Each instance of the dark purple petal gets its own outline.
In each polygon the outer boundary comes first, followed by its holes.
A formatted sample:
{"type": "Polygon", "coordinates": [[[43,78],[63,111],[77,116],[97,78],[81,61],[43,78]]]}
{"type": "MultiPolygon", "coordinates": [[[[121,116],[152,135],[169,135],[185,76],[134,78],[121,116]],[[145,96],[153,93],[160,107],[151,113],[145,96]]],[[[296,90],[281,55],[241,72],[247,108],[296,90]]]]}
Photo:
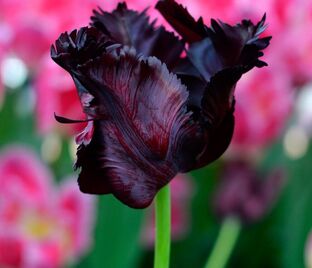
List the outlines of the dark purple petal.
{"type": "Polygon", "coordinates": [[[250,20],[243,20],[241,23],[234,26],[212,19],[210,28],[203,24],[202,18],[196,22],[184,7],[173,0],[164,0],[158,2],[156,7],[171,25],[190,45],[188,52],[188,57],[190,61],[198,70],[204,79],[208,82],[212,76],[223,69],[238,66],[244,67],[245,72],[256,66],[261,67],[267,64],[259,59],[263,54],[261,51],[269,45],[270,37],[260,38],[260,34],[265,30],[265,14],[260,22],[255,25],[250,20]]]}
{"type": "Polygon", "coordinates": [[[197,162],[194,168],[198,168],[206,165],[212,162],[221,156],[227,148],[233,135],[234,125],[234,118],[233,114],[234,110],[234,98],[233,94],[236,83],[241,75],[241,71],[239,68],[226,69],[216,74],[207,85],[197,78],[192,76],[181,76],[182,82],[187,85],[190,92],[190,96],[188,102],[188,109],[192,111],[192,116],[195,121],[200,123],[204,132],[203,136],[205,141],[202,152],[196,156],[197,162]]]}
{"type": "Polygon", "coordinates": [[[190,43],[197,42],[205,38],[206,34],[206,28],[201,17],[197,22],[188,12],[187,9],[182,6],[182,5],[177,3],[173,0],[163,0],[158,2],[156,5],[156,9],[158,9],[162,15],[169,23],[182,37],[186,42],[190,43]]]}
{"type": "Polygon", "coordinates": [[[196,166],[193,167],[193,169],[203,167],[216,160],[224,153],[230,144],[233,135],[234,129],[234,116],[232,111],[229,111],[220,123],[219,125],[206,129],[207,136],[206,140],[205,147],[201,154],[197,156],[196,166]]]}
{"type": "Polygon", "coordinates": [[[232,68],[230,69],[225,69],[219,72],[214,76],[212,78],[210,82],[206,88],[201,102],[202,108],[202,115],[204,120],[208,126],[214,127],[219,125],[228,112],[233,111],[234,103],[234,90],[237,82],[240,78],[242,74],[242,68],[232,68]]]}
{"type": "Polygon", "coordinates": [[[77,66],[97,57],[106,51],[107,47],[112,44],[107,36],[104,35],[99,31],[95,28],[83,27],[79,31],[75,30],[69,34],[66,32],[61,34],[57,40],[54,46],[51,47],[51,55],[52,59],[62,67],[68,71],[71,72],[77,68],[77,66]]]}
{"type": "Polygon", "coordinates": [[[189,44],[189,48],[187,51],[187,58],[180,61],[175,69],[182,81],[187,86],[189,93],[188,108],[193,114],[193,119],[202,126],[204,133],[205,145],[203,151],[197,157],[197,162],[196,167],[204,166],[216,159],[226,150],[232,138],[234,126],[234,119],[233,115],[234,107],[234,91],[236,84],[242,75],[254,67],[261,67],[267,64],[258,59],[263,55],[262,50],[268,46],[271,37],[261,38],[259,37],[265,28],[265,15],[259,23],[255,25],[250,21],[244,20],[239,24],[232,26],[220,21],[211,20],[211,28],[204,25],[201,19],[196,22],[184,7],[173,0],[164,0],[158,2],[156,7],[171,25],[189,44]]]}
{"type": "Polygon", "coordinates": [[[234,112],[234,91],[236,84],[242,75],[254,67],[262,67],[267,64],[258,59],[263,55],[262,50],[269,45],[270,37],[262,38],[259,37],[265,28],[265,15],[259,23],[255,25],[250,21],[244,20],[239,24],[232,26],[220,21],[211,20],[211,27],[204,26],[201,20],[196,22],[187,11],[187,10],[173,0],[165,0],[159,1],[156,7],[173,27],[189,44],[189,48],[187,51],[187,59],[184,59],[175,69],[184,84],[186,84],[190,95],[187,108],[193,112],[193,119],[201,124],[204,128],[206,144],[203,151],[197,158],[198,161],[196,167],[200,167],[206,165],[219,157],[225,151],[229,144],[233,135],[234,123],[233,110],[234,112]]]}
{"type": "Polygon", "coordinates": [[[141,13],[128,9],[126,3],[119,3],[116,9],[109,13],[100,9],[93,12],[93,16],[91,18],[93,26],[101,30],[106,35],[110,37],[114,42],[133,47],[137,50],[138,53],[142,53],[145,56],[155,56],[162,61],[166,63],[168,67],[174,66],[175,63],[178,59],[184,48],[184,44],[172,33],[168,32],[162,27],[156,28],[154,20],[151,24],[145,10],[141,13]]]}
{"type": "Polygon", "coordinates": [[[54,46],[51,47],[51,56],[54,61],[70,73],[72,76],[76,85],[82,106],[85,113],[89,115],[88,120],[92,118],[99,118],[98,115],[101,114],[101,118],[105,117],[96,103],[95,104],[94,98],[82,84],[77,80],[76,76],[79,72],[78,67],[101,56],[104,53],[108,53],[122,45],[115,44],[95,28],[82,27],[79,31],[75,30],[70,33],[62,33],[54,46]]]}
{"type": "Polygon", "coordinates": [[[55,120],[60,123],[65,124],[81,123],[84,123],[90,121],[94,120],[92,119],[85,119],[81,120],[71,119],[54,114],[55,120]]]}
{"type": "Polygon", "coordinates": [[[202,107],[201,103],[207,84],[203,80],[196,76],[184,74],[179,74],[178,76],[181,80],[184,85],[186,85],[188,90],[189,90],[188,107],[193,113],[193,117],[195,114],[198,118],[199,113],[201,113],[202,107]]]}
{"type": "Polygon", "coordinates": [[[283,185],[285,175],[280,168],[271,171],[265,175],[261,174],[249,163],[245,161],[234,161],[232,162],[226,163],[224,170],[222,174],[220,183],[215,196],[215,205],[217,213],[223,218],[231,216],[238,217],[242,222],[249,223],[258,220],[265,215],[272,206],[279,194],[283,185]]]}
{"type": "Polygon", "coordinates": [[[107,194],[111,192],[108,176],[106,170],[102,165],[101,158],[103,157],[102,155],[105,151],[106,145],[104,139],[101,135],[102,134],[97,126],[100,123],[96,122],[92,125],[92,130],[89,130],[92,135],[90,140],[86,140],[85,136],[87,136],[88,131],[84,131],[82,139],[79,135],[80,140],[80,144],[77,151],[77,160],[75,164],[75,169],[81,168],[81,171],[79,175],[78,182],[80,190],[85,193],[100,194],[107,194]]]}
{"type": "Polygon", "coordinates": [[[110,192],[123,202],[132,207],[145,207],[150,204],[158,190],[172,179],[189,158],[184,149],[189,146],[190,135],[194,136],[195,127],[186,108],[186,104],[188,96],[186,89],[174,75],[168,72],[167,67],[154,57],[145,58],[137,56],[134,50],[125,47],[109,53],[105,53],[100,57],[79,66],[75,78],[94,98],[94,102],[107,117],[103,120],[95,120],[93,137],[89,145],[81,145],[78,151],[77,167],[81,167],[81,173],[79,177],[79,184],[82,191],[96,194],[110,192]]]}
{"type": "Polygon", "coordinates": [[[210,80],[212,76],[223,69],[237,66],[242,67],[245,73],[254,67],[262,67],[266,65],[266,63],[258,59],[263,55],[262,50],[268,46],[271,37],[259,38],[259,35],[263,32],[264,28],[265,16],[256,26],[249,21],[242,21],[242,23],[234,26],[231,26],[222,22],[218,23],[212,19],[211,28],[207,28],[207,36],[201,41],[191,44],[188,52],[188,56],[190,60],[200,73],[204,77],[206,81],[210,80]]]}

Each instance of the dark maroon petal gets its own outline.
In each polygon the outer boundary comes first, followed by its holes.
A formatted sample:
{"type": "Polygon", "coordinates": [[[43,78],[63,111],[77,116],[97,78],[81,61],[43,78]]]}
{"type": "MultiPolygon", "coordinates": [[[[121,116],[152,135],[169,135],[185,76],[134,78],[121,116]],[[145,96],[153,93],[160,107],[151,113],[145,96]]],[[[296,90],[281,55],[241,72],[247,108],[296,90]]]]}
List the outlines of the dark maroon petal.
{"type": "Polygon", "coordinates": [[[189,96],[187,104],[188,108],[188,110],[192,111],[192,114],[193,118],[197,121],[201,115],[202,106],[201,102],[207,85],[203,80],[198,77],[192,75],[180,74],[178,76],[183,84],[186,85],[189,92],[189,96]]]}
{"type": "Polygon", "coordinates": [[[206,37],[206,28],[201,17],[197,22],[188,12],[187,9],[182,6],[182,5],[177,3],[173,0],[163,0],[158,2],[156,5],[156,9],[158,9],[162,15],[169,23],[182,37],[186,42],[191,43],[199,41],[206,37]]]}
{"type": "Polygon", "coordinates": [[[266,29],[265,22],[266,16],[264,15],[262,19],[255,25],[249,20],[244,20],[240,23],[234,26],[221,22],[218,23],[214,20],[211,21],[211,28],[208,29],[209,36],[216,50],[219,55],[224,67],[231,67],[237,65],[247,66],[250,68],[254,67],[258,61],[258,57],[262,56],[261,50],[267,47],[271,38],[272,37],[259,38],[260,34],[266,29]]]}
{"type": "Polygon", "coordinates": [[[242,74],[242,68],[233,68],[229,69],[225,69],[219,72],[214,76],[212,78],[210,82],[206,88],[202,100],[202,113],[203,119],[207,125],[213,127],[218,126],[223,119],[229,111],[233,111],[234,103],[234,90],[237,82],[240,78],[242,74]]]}
{"type": "MultiPolygon", "coordinates": [[[[54,61],[70,73],[72,76],[76,85],[82,106],[84,111],[88,116],[88,120],[101,117],[101,118],[105,117],[104,113],[100,111],[100,109],[94,100],[94,98],[82,84],[76,79],[75,75],[79,72],[78,67],[101,56],[104,53],[108,53],[121,46],[118,44],[113,44],[110,39],[95,28],[83,27],[79,31],[75,30],[70,33],[62,33],[55,43],[55,45],[51,47],[51,56],[54,61]]],[[[63,120],[59,117],[63,124],[67,120],[63,120]]]]}
{"type": "Polygon", "coordinates": [[[131,207],[146,207],[151,203],[157,191],[174,177],[188,157],[184,151],[189,145],[186,141],[190,140],[189,135],[195,138],[194,133],[195,129],[187,112],[186,105],[188,94],[185,88],[174,74],[169,73],[165,65],[153,57],[146,58],[138,57],[133,49],[124,48],[113,52],[104,54],[99,58],[80,66],[75,78],[94,97],[94,101],[108,116],[106,120],[94,120],[94,133],[90,144],[86,146],[81,146],[78,152],[77,167],[81,167],[81,174],[79,178],[79,184],[83,192],[99,193],[101,176],[103,192],[110,191],[120,200],[131,207]]]}
{"type": "Polygon", "coordinates": [[[268,174],[260,174],[252,165],[252,164],[245,161],[238,160],[226,163],[221,177],[220,184],[216,192],[215,199],[215,205],[217,213],[223,218],[231,216],[237,217],[245,223],[250,223],[258,220],[265,215],[272,206],[281,191],[284,179],[284,174],[281,169],[270,170],[268,174]]]}
{"type": "Polygon", "coordinates": [[[226,115],[221,123],[215,127],[209,128],[206,131],[208,136],[206,139],[205,147],[201,154],[197,156],[197,160],[195,168],[200,168],[205,166],[219,158],[226,150],[230,144],[233,135],[234,129],[234,116],[232,110],[226,114],[226,115]]]}
{"type": "Polygon", "coordinates": [[[203,79],[201,75],[187,57],[181,59],[173,70],[181,80],[183,84],[187,86],[187,89],[189,93],[188,104],[188,110],[192,111],[194,120],[198,121],[201,113],[202,107],[201,103],[205,90],[207,86],[207,82],[203,79]]]}
{"type": "Polygon", "coordinates": [[[83,120],[70,119],[65,117],[59,116],[54,113],[55,120],[60,123],[65,124],[81,123],[85,123],[86,122],[94,120],[92,119],[81,119],[83,120]]]}
{"type": "Polygon", "coordinates": [[[51,47],[51,56],[54,61],[62,67],[68,71],[71,72],[77,68],[77,66],[97,57],[106,51],[107,47],[112,44],[108,38],[95,28],[83,27],[79,31],[75,30],[69,34],[66,32],[61,34],[57,40],[54,46],[51,47]]]}
{"type": "Polygon", "coordinates": [[[188,52],[188,57],[190,61],[198,70],[204,79],[208,82],[212,76],[223,69],[236,66],[244,67],[245,72],[254,67],[262,67],[267,64],[259,59],[263,54],[261,51],[269,45],[270,37],[260,38],[260,34],[265,30],[265,15],[255,26],[250,20],[243,20],[241,23],[234,26],[212,19],[210,28],[203,24],[202,18],[196,21],[183,6],[177,3],[173,0],[165,0],[157,2],[156,7],[171,25],[190,45],[188,52]]]}
{"type": "Polygon", "coordinates": [[[255,67],[262,67],[266,65],[266,63],[258,59],[263,55],[262,50],[268,46],[271,37],[259,38],[259,35],[263,32],[265,28],[264,24],[265,20],[265,15],[257,25],[252,24],[252,22],[244,20],[241,24],[231,26],[222,22],[217,23],[214,19],[211,23],[211,28],[207,28],[207,36],[201,41],[191,44],[188,52],[188,56],[190,60],[200,73],[204,77],[206,81],[210,80],[212,76],[223,69],[232,67],[239,66],[244,68],[244,73],[255,67]]]}
{"type": "MultiPolygon", "coordinates": [[[[100,123],[95,122],[93,126],[92,134],[92,138],[86,142],[84,136],[81,140],[77,152],[77,160],[75,164],[75,169],[81,168],[81,171],[79,175],[78,182],[80,190],[85,193],[100,194],[106,194],[111,192],[108,176],[105,168],[100,165],[102,164],[101,160],[105,151],[106,145],[104,139],[101,135],[102,134],[97,126],[100,123]]],[[[85,134],[83,132],[83,137],[85,134]]]]}
{"type": "Polygon", "coordinates": [[[116,9],[109,13],[100,9],[93,12],[93,16],[91,18],[93,26],[101,30],[106,35],[110,37],[114,42],[133,47],[140,53],[146,56],[155,56],[170,67],[173,66],[178,59],[184,48],[184,44],[172,33],[166,31],[164,27],[156,28],[154,20],[151,24],[145,10],[141,13],[128,9],[126,3],[119,3],[116,9]]]}
{"type": "Polygon", "coordinates": [[[258,35],[263,31],[264,19],[255,26],[249,21],[245,21],[233,27],[226,24],[213,22],[209,33],[210,37],[191,45],[187,56],[208,83],[208,85],[203,92],[202,88],[196,90],[192,87],[198,87],[194,83],[188,85],[189,91],[193,93],[192,98],[198,100],[202,96],[199,120],[206,126],[208,138],[206,148],[200,157],[198,157],[198,166],[204,166],[216,159],[226,150],[232,138],[234,126],[234,119],[232,115],[234,108],[234,92],[236,84],[243,74],[255,66],[260,67],[264,65],[257,58],[262,55],[260,50],[267,46],[269,39],[258,39],[258,35]],[[229,50],[232,54],[227,54],[229,50]]]}
{"type": "Polygon", "coordinates": [[[187,54],[188,58],[180,65],[176,68],[179,73],[182,80],[187,86],[190,95],[188,104],[188,108],[193,112],[193,118],[202,125],[205,130],[206,145],[202,153],[197,157],[198,161],[196,167],[204,166],[216,159],[226,150],[232,138],[234,126],[234,118],[232,114],[234,110],[234,91],[236,84],[242,75],[254,67],[261,67],[267,64],[258,59],[263,55],[262,50],[268,46],[270,37],[264,38],[259,38],[259,35],[264,31],[265,15],[257,25],[245,20],[240,24],[233,26],[212,20],[211,24],[211,28],[206,27],[206,36],[200,41],[191,43],[187,54]],[[187,72],[192,73],[192,75],[187,75],[187,72]],[[198,72],[197,74],[192,65],[198,72]]]}
{"type": "Polygon", "coordinates": [[[203,125],[204,125],[207,137],[205,148],[200,156],[197,157],[197,167],[205,166],[218,158],[222,155],[229,145],[233,135],[234,127],[234,118],[233,114],[234,110],[234,97],[233,95],[235,86],[240,77],[242,72],[240,68],[234,68],[230,69],[226,69],[214,75],[205,90],[201,102],[201,112],[199,118],[203,125]]]}

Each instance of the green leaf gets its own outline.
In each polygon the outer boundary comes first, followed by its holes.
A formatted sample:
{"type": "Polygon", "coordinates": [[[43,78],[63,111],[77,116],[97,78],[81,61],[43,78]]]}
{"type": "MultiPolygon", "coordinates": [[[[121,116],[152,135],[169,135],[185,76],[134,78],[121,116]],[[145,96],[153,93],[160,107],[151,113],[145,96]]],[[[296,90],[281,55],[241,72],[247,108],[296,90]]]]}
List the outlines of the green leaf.
{"type": "Polygon", "coordinates": [[[304,267],[304,251],[307,238],[309,231],[312,230],[312,190],[311,167],[312,148],[311,147],[303,159],[295,161],[289,160],[288,165],[289,176],[287,188],[283,199],[281,220],[282,236],[283,257],[282,259],[284,268],[293,268],[304,267]]]}
{"type": "Polygon", "coordinates": [[[144,214],[144,210],[138,210],[132,209],[122,204],[111,195],[100,196],[99,200],[97,222],[94,238],[94,245],[90,253],[77,267],[92,267],[96,268],[100,267],[111,268],[131,268],[137,267],[136,263],[140,255],[140,247],[139,243],[142,219],[144,214]]]}

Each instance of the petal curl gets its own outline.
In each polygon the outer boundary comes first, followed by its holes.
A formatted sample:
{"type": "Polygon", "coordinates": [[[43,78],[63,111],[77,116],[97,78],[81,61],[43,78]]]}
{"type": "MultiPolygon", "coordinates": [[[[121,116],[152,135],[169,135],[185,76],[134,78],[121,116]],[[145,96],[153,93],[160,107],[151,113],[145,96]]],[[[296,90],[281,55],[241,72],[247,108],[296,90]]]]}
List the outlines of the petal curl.
{"type": "Polygon", "coordinates": [[[107,115],[106,120],[94,120],[94,131],[92,139],[89,145],[80,145],[76,167],[81,167],[81,173],[79,177],[79,184],[82,191],[92,193],[113,193],[116,197],[129,206],[139,208],[148,206],[152,201],[157,191],[171,180],[179,170],[182,164],[188,156],[184,153],[190,133],[196,130],[191,122],[190,113],[187,113],[186,104],[188,97],[187,91],[175,75],[169,72],[165,65],[154,57],[145,58],[141,56],[137,56],[135,50],[125,47],[103,55],[96,59],[78,67],[78,72],[74,75],[76,80],[93,96],[94,100],[107,115]]]}
{"type": "Polygon", "coordinates": [[[186,8],[179,4],[173,0],[161,0],[156,4],[156,8],[169,23],[182,37],[186,42],[190,43],[197,42],[205,38],[206,34],[206,28],[201,17],[196,21],[189,13],[186,8]]]}
{"type": "Polygon", "coordinates": [[[225,152],[231,141],[234,130],[234,106],[235,102],[234,97],[234,92],[235,86],[242,74],[241,68],[233,68],[229,69],[226,69],[219,72],[212,78],[205,90],[203,96],[201,103],[202,108],[201,113],[201,120],[205,126],[208,137],[206,142],[206,146],[201,155],[197,156],[197,167],[202,167],[212,162],[220,157],[225,152]]]}
{"type": "MultiPolygon", "coordinates": [[[[79,31],[75,30],[70,33],[62,33],[55,43],[51,48],[51,56],[54,61],[72,75],[80,98],[80,101],[84,111],[88,116],[88,120],[91,118],[96,118],[96,115],[99,114],[98,107],[94,101],[94,97],[88,91],[75,77],[78,72],[78,67],[101,56],[103,54],[111,51],[121,46],[114,43],[106,36],[97,29],[92,27],[82,27],[79,31]]],[[[64,122],[67,120],[59,120],[64,122]]]]}
{"type": "Polygon", "coordinates": [[[83,27],[79,31],[75,30],[70,33],[65,32],[60,35],[55,44],[56,45],[51,47],[51,56],[54,61],[69,72],[77,68],[77,66],[102,54],[111,43],[108,37],[104,35],[99,31],[95,28],[83,27]]]}
{"type": "Polygon", "coordinates": [[[234,26],[212,19],[210,28],[204,25],[201,18],[197,21],[192,17],[184,7],[173,0],[162,0],[157,3],[156,7],[171,25],[187,42],[190,46],[187,53],[190,61],[198,70],[204,79],[208,82],[212,76],[223,69],[236,66],[244,66],[247,71],[254,67],[262,67],[267,64],[259,59],[263,54],[261,51],[269,45],[270,37],[261,38],[259,37],[266,28],[265,22],[266,16],[264,15],[262,19],[255,25],[249,20],[244,20],[240,23],[234,26]]]}
{"type": "Polygon", "coordinates": [[[259,38],[260,34],[265,30],[265,14],[259,23],[255,25],[250,20],[243,20],[241,23],[234,26],[229,25],[220,21],[211,20],[211,27],[207,29],[207,36],[200,41],[191,44],[188,52],[188,56],[193,65],[195,66],[206,81],[209,81],[213,75],[222,70],[228,68],[239,66],[243,68],[242,72],[244,73],[255,67],[262,67],[268,65],[259,59],[263,55],[262,50],[266,48],[269,44],[271,37],[259,38]]]}
{"type": "Polygon", "coordinates": [[[129,10],[125,2],[118,4],[117,8],[110,13],[102,10],[94,10],[91,18],[92,22],[91,25],[99,29],[117,43],[133,47],[140,53],[146,56],[155,56],[161,61],[166,63],[169,68],[175,64],[183,50],[184,45],[173,33],[166,31],[164,27],[155,28],[155,21],[149,23],[149,18],[146,13],[147,9],[140,13],[133,10],[129,10]]]}
{"type": "Polygon", "coordinates": [[[265,15],[256,25],[248,20],[244,20],[240,23],[234,26],[215,20],[211,20],[211,26],[207,27],[203,22],[201,18],[197,21],[192,17],[184,7],[173,0],[162,0],[157,3],[156,7],[171,25],[182,37],[189,45],[187,52],[187,58],[180,62],[175,70],[179,75],[182,80],[187,86],[190,95],[188,105],[188,109],[193,112],[193,119],[202,126],[205,138],[205,146],[203,151],[197,157],[197,162],[196,167],[200,167],[208,164],[219,157],[227,148],[232,138],[234,126],[234,92],[236,84],[243,74],[247,72],[254,67],[262,67],[267,64],[259,59],[263,54],[262,50],[266,48],[269,44],[271,37],[260,38],[260,36],[266,28],[265,23],[265,15]]]}

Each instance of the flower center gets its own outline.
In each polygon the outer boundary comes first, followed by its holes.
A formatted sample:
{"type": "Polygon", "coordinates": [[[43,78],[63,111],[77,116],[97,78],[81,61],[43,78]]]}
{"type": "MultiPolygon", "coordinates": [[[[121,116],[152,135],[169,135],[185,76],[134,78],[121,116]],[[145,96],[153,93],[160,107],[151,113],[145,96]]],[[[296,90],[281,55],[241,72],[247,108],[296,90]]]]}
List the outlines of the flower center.
{"type": "Polygon", "coordinates": [[[49,236],[53,231],[54,227],[54,223],[48,219],[46,218],[36,217],[32,217],[25,223],[26,233],[28,234],[32,237],[38,239],[43,239],[49,236]]]}

